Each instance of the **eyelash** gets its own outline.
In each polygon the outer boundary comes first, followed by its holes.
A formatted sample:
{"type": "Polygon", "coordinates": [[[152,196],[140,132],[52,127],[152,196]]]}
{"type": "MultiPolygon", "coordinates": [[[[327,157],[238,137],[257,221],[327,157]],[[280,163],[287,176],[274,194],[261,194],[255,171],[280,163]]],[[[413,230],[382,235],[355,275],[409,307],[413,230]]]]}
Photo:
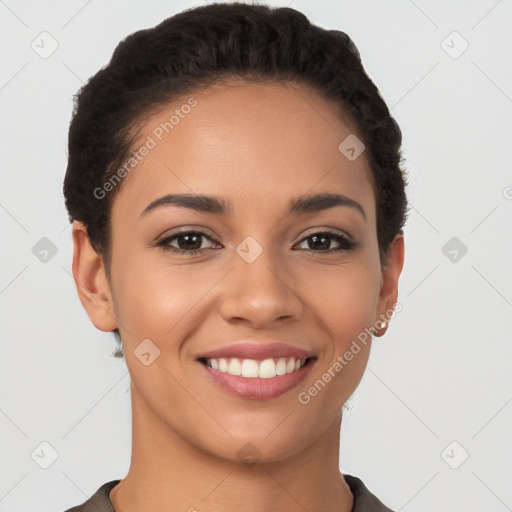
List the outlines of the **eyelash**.
{"type": "MultiPolygon", "coordinates": [[[[315,253],[328,254],[354,250],[357,244],[344,235],[339,233],[327,230],[312,233],[300,240],[298,243],[299,244],[316,235],[327,235],[341,245],[339,248],[320,251],[315,251],[311,249],[305,249],[315,253]]],[[[158,241],[155,245],[161,248],[162,250],[177,254],[192,256],[206,249],[187,250],[179,249],[168,244],[181,235],[198,235],[207,239],[210,241],[215,243],[215,241],[203,232],[190,230],[192,231],[182,231],[166,237],[158,241]]]]}

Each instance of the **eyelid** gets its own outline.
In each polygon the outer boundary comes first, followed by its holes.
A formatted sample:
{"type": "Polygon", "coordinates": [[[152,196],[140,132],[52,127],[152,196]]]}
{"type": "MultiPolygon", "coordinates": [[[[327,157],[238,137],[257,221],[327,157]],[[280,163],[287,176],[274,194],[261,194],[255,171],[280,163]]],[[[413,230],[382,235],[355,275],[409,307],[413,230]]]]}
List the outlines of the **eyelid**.
{"type": "Polygon", "coordinates": [[[194,225],[185,225],[183,226],[179,226],[166,230],[155,238],[155,242],[161,241],[163,239],[180,234],[181,233],[198,232],[214,240],[216,237],[210,229],[204,226],[194,225]]]}
{"type": "MultiPolygon", "coordinates": [[[[193,229],[189,227],[182,227],[182,229],[166,235],[162,235],[153,245],[167,251],[183,256],[193,256],[199,253],[203,253],[209,250],[218,249],[219,244],[223,248],[224,246],[213,237],[209,236],[206,232],[201,229],[193,229]],[[214,247],[210,248],[190,249],[181,249],[171,246],[171,242],[177,239],[182,233],[187,234],[194,234],[201,238],[208,240],[214,247]]],[[[350,252],[355,250],[361,245],[348,234],[340,230],[331,228],[320,228],[312,228],[304,233],[302,237],[293,245],[292,249],[308,240],[312,235],[325,235],[329,238],[335,240],[335,243],[339,244],[338,248],[319,251],[315,251],[311,249],[300,249],[300,252],[304,251],[319,255],[330,255],[350,252]]]]}
{"type": "MultiPolygon", "coordinates": [[[[203,236],[211,241],[223,245],[216,239],[216,235],[212,234],[212,231],[205,226],[195,225],[184,225],[171,229],[169,233],[168,229],[156,238],[154,243],[157,243],[162,240],[182,233],[198,232],[203,236]]],[[[345,237],[349,240],[355,243],[355,240],[349,232],[338,228],[326,227],[314,227],[305,231],[301,237],[293,244],[295,245],[301,242],[306,238],[314,234],[325,232],[332,232],[345,237]]]]}
{"type": "Polygon", "coordinates": [[[341,236],[344,236],[352,241],[356,242],[355,241],[351,234],[344,230],[338,228],[326,227],[315,227],[309,229],[305,231],[303,236],[302,236],[301,240],[306,237],[311,236],[312,234],[329,232],[337,234],[341,236]]]}

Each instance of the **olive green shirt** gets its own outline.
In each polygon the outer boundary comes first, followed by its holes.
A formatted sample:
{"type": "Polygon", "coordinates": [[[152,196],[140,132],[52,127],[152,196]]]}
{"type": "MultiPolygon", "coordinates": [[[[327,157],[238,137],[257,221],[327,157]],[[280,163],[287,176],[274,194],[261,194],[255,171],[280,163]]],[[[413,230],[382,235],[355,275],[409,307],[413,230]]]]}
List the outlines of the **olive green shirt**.
{"type": "MultiPolygon", "coordinates": [[[[376,496],[371,493],[360,479],[354,476],[344,474],[344,477],[352,492],[354,497],[354,504],[351,512],[394,512],[384,505],[376,496]]],[[[103,484],[90,498],[80,505],[68,509],[63,512],[116,512],[112,505],[109,496],[110,490],[121,480],[113,480],[103,484]]]]}

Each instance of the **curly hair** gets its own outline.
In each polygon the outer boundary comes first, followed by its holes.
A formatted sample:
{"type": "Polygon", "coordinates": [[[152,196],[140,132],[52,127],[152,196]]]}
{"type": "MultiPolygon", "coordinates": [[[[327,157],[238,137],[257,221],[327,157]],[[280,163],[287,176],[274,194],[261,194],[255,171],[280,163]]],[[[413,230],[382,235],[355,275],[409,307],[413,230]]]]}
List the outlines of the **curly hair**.
{"type": "MultiPolygon", "coordinates": [[[[185,94],[203,89],[233,77],[261,83],[267,81],[303,84],[318,92],[353,121],[366,148],[365,153],[371,171],[372,185],[376,200],[377,236],[381,264],[385,265],[388,247],[397,233],[402,233],[407,216],[406,178],[401,151],[402,134],[375,85],[364,70],[358,49],[347,34],[338,30],[327,30],[312,24],[304,14],[289,7],[273,8],[264,4],[252,5],[236,2],[228,4],[216,3],[186,10],[166,19],[154,27],[133,32],[118,44],[109,63],[98,71],[74,96],[74,108],[69,130],[67,171],[62,185],[70,223],[77,219],[85,224],[92,247],[102,257],[109,280],[111,248],[110,214],[113,201],[121,187],[117,186],[100,200],[94,192],[112,177],[116,171],[130,156],[139,126],[152,111],[185,94]]],[[[114,332],[119,343],[120,337],[117,328],[114,332]]]]}

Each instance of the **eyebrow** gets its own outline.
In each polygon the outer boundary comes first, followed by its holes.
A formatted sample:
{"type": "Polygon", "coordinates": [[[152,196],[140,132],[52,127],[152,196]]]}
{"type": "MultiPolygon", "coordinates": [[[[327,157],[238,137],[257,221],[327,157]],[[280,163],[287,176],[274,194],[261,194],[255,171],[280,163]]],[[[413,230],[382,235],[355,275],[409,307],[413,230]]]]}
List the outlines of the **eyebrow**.
{"type": "MultiPolygon", "coordinates": [[[[233,210],[231,201],[226,201],[219,197],[208,195],[178,194],[167,194],[150,203],[143,211],[140,216],[143,216],[159,207],[166,205],[173,205],[194,210],[200,212],[223,215],[227,215],[231,214],[233,210]]],[[[300,196],[289,201],[288,208],[288,214],[298,214],[316,212],[325,210],[339,206],[350,207],[355,209],[360,212],[366,221],[366,214],[362,206],[356,201],[342,194],[330,193],[319,193],[317,194],[300,196]]]]}

